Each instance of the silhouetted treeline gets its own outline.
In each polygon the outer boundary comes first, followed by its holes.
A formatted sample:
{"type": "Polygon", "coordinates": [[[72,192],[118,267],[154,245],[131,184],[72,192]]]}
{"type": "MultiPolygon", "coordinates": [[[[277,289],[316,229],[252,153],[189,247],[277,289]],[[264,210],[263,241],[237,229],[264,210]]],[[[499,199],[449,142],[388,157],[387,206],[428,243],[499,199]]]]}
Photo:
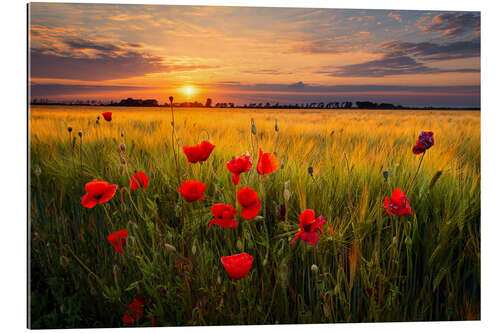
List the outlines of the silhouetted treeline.
{"type": "MultiPolygon", "coordinates": [[[[369,101],[357,101],[354,103],[350,101],[336,102],[338,101],[328,102],[318,102],[289,104],[271,103],[252,103],[241,105],[236,105],[232,102],[217,102],[214,106],[212,98],[207,98],[205,104],[198,102],[174,102],[172,106],[177,107],[234,108],[271,109],[364,109],[399,109],[426,110],[479,110],[480,108],[468,107],[470,108],[450,107],[435,107],[431,106],[423,107],[410,107],[401,105],[397,105],[389,103],[377,103],[369,101]]],[[[119,102],[113,102],[105,103],[100,100],[75,100],[62,102],[60,101],[51,101],[46,98],[35,98],[31,100],[31,105],[86,105],[90,106],[94,105],[99,106],[158,107],[170,107],[170,103],[159,104],[156,99],[148,99],[144,100],[131,98],[123,99],[119,102]]]]}

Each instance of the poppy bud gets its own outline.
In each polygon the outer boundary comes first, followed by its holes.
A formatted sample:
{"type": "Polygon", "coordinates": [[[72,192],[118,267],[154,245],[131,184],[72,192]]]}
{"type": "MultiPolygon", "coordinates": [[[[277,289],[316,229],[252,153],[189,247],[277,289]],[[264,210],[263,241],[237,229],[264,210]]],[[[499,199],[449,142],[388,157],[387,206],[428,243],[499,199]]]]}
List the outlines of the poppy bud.
{"type": "Polygon", "coordinates": [[[124,133],[122,131],[121,136],[122,137],[124,137],[124,133]]]}
{"type": "Polygon", "coordinates": [[[120,155],[120,163],[124,165],[125,163],[126,165],[126,160],[122,157],[120,155]]]}
{"type": "Polygon", "coordinates": [[[279,132],[278,121],[279,120],[275,119],[275,131],[278,132],[279,132]]]}
{"type": "Polygon", "coordinates": [[[286,219],[286,206],[285,204],[281,204],[280,207],[280,221],[285,221],[286,219]]]}
{"type": "Polygon", "coordinates": [[[70,125],[67,130],[68,130],[69,134],[70,133],[72,132],[72,128],[70,125]]]}
{"type": "Polygon", "coordinates": [[[98,125],[99,124],[99,120],[96,120],[96,124],[98,125]]]}
{"type": "Polygon", "coordinates": [[[80,132],[82,131],[78,132],[78,135],[81,139],[82,135],[82,132],[80,132]]]}
{"type": "Polygon", "coordinates": [[[120,151],[122,152],[126,152],[125,151],[126,148],[124,143],[121,143],[119,147],[120,147],[120,151]]]}
{"type": "Polygon", "coordinates": [[[124,168],[122,164],[121,166],[120,164],[119,171],[120,176],[122,176],[124,172],[124,168]]]}
{"type": "Polygon", "coordinates": [[[166,250],[169,251],[175,252],[176,250],[177,249],[173,246],[167,243],[164,245],[166,250]]]}
{"type": "Polygon", "coordinates": [[[254,219],[255,221],[259,221],[264,220],[264,217],[259,215],[260,216],[256,216],[254,219]]]}
{"type": "Polygon", "coordinates": [[[70,259],[64,256],[61,256],[59,260],[60,265],[63,267],[67,267],[69,263],[70,259]]]}
{"type": "Polygon", "coordinates": [[[241,251],[243,251],[243,244],[241,240],[239,238],[236,244],[237,249],[241,251]]]}
{"type": "Polygon", "coordinates": [[[173,96],[170,96],[169,99],[170,103],[174,102],[173,101],[173,96]]]}
{"type": "Polygon", "coordinates": [[[100,120],[100,116],[97,116],[97,120],[100,120]]]}
{"type": "Polygon", "coordinates": [[[330,136],[333,136],[334,135],[334,131],[333,129],[330,133],[330,136]]]}
{"type": "Polygon", "coordinates": [[[389,176],[389,172],[387,171],[383,171],[383,176],[385,180],[387,180],[389,176]]]}
{"type": "Polygon", "coordinates": [[[193,245],[191,250],[193,255],[196,255],[197,250],[196,245],[193,244],[193,245]]]}
{"type": "Polygon", "coordinates": [[[40,167],[38,166],[36,166],[34,170],[34,172],[37,177],[41,175],[42,171],[40,167]]]}
{"type": "Polygon", "coordinates": [[[314,170],[312,166],[308,167],[308,173],[312,176],[313,176],[313,172],[314,170]]]}
{"type": "Polygon", "coordinates": [[[251,118],[251,131],[253,135],[256,135],[257,133],[257,129],[255,125],[254,120],[255,119],[251,118]]]}
{"type": "Polygon", "coordinates": [[[314,273],[318,272],[319,269],[317,265],[315,264],[314,263],[311,267],[311,271],[314,273]]]}

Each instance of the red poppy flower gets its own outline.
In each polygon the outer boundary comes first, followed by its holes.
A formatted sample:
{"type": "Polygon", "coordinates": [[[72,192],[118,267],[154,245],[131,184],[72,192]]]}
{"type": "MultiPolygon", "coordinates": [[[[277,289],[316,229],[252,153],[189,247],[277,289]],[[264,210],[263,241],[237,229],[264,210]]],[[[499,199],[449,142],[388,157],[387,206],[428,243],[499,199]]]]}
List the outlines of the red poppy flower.
{"type": "Polygon", "coordinates": [[[263,153],[261,148],[260,150],[259,148],[259,157],[257,167],[257,172],[262,175],[264,175],[269,174],[274,172],[278,169],[279,165],[279,162],[277,158],[274,154],[270,153],[263,153]]]}
{"type": "Polygon", "coordinates": [[[384,205],[385,209],[389,215],[395,214],[401,216],[412,214],[410,203],[408,199],[400,188],[396,188],[393,193],[391,198],[387,197],[385,198],[384,205]]]}
{"type": "Polygon", "coordinates": [[[124,247],[126,244],[128,233],[127,229],[125,229],[120,231],[111,233],[107,236],[107,240],[112,244],[117,253],[121,254],[122,252],[123,254],[124,247]]]}
{"type": "Polygon", "coordinates": [[[261,203],[259,199],[256,191],[249,187],[242,187],[237,193],[237,199],[239,203],[242,207],[242,211],[241,213],[242,217],[249,220],[255,217],[259,212],[261,207],[261,203]]]}
{"type": "Polygon", "coordinates": [[[222,204],[214,204],[211,209],[212,213],[215,218],[210,221],[209,228],[210,228],[212,224],[216,224],[222,227],[227,228],[234,228],[238,226],[238,221],[234,220],[234,216],[239,212],[230,205],[222,204]]]}
{"type": "Polygon", "coordinates": [[[249,154],[247,153],[246,153],[242,155],[227,162],[226,166],[228,170],[232,173],[232,181],[234,185],[238,185],[239,183],[240,174],[244,172],[248,172],[251,169],[253,162],[249,154]]]}
{"type": "Polygon", "coordinates": [[[231,278],[237,280],[242,278],[246,276],[251,269],[254,258],[250,255],[246,253],[242,253],[236,255],[221,257],[221,261],[224,267],[231,278]]]}
{"type": "Polygon", "coordinates": [[[133,175],[132,176],[130,180],[129,185],[132,190],[137,190],[140,188],[144,188],[144,189],[148,187],[148,180],[149,182],[148,176],[143,172],[139,171],[133,175]]]}
{"type": "Polygon", "coordinates": [[[110,200],[115,194],[117,188],[117,184],[109,184],[108,182],[99,180],[93,180],[85,185],[85,189],[87,193],[83,196],[81,200],[81,204],[85,207],[89,208],[93,208],[97,204],[104,203],[110,200]]]}
{"type": "Polygon", "coordinates": [[[129,306],[129,311],[125,313],[123,319],[125,323],[130,324],[142,318],[144,313],[144,306],[146,302],[145,298],[141,296],[138,296],[129,306]]]}
{"type": "Polygon", "coordinates": [[[306,209],[300,216],[300,230],[295,236],[291,243],[292,244],[299,238],[303,241],[311,245],[316,245],[319,238],[318,232],[323,233],[322,225],[324,224],[325,220],[322,215],[316,218],[314,211],[310,209],[306,209]]]}
{"type": "Polygon", "coordinates": [[[215,147],[216,146],[207,141],[204,141],[199,144],[194,146],[183,146],[183,150],[187,158],[189,163],[193,163],[202,162],[208,159],[212,151],[215,147]]]}
{"type": "Polygon", "coordinates": [[[426,132],[427,131],[422,131],[418,138],[416,145],[412,149],[414,154],[420,154],[422,153],[434,145],[434,140],[433,133],[432,131],[426,132]]]}
{"type": "Polygon", "coordinates": [[[187,202],[192,202],[198,200],[206,198],[205,197],[202,193],[206,190],[206,186],[204,183],[197,180],[188,180],[184,182],[183,182],[180,188],[181,189],[177,189],[181,194],[187,202]]]}
{"type": "Polygon", "coordinates": [[[111,121],[112,119],[112,112],[103,112],[102,114],[105,120],[107,121],[111,121]]]}

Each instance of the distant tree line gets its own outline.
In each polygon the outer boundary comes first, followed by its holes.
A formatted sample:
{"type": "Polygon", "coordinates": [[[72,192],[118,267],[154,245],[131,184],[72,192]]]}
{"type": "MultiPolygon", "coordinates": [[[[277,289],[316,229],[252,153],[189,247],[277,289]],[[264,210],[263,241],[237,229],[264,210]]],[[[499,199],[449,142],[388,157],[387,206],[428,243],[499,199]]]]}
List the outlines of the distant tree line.
{"type": "MultiPolygon", "coordinates": [[[[209,108],[213,107],[218,108],[251,108],[274,109],[350,109],[354,108],[361,109],[413,109],[432,110],[436,109],[443,110],[477,110],[481,108],[434,107],[430,106],[417,108],[413,107],[409,107],[387,103],[377,103],[369,101],[357,101],[354,103],[350,101],[337,102],[337,101],[325,103],[325,102],[298,103],[294,104],[264,103],[252,103],[241,105],[236,105],[232,102],[220,102],[213,104],[212,98],[207,98],[205,104],[198,102],[177,102],[173,103],[173,107],[204,107],[209,108]]],[[[170,107],[170,103],[159,104],[156,99],[139,99],[129,98],[123,99],[119,102],[111,101],[107,103],[100,100],[86,100],[56,101],[52,101],[46,98],[33,98],[30,103],[33,105],[61,105],[116,106],[149,107],[170,107]]]]}

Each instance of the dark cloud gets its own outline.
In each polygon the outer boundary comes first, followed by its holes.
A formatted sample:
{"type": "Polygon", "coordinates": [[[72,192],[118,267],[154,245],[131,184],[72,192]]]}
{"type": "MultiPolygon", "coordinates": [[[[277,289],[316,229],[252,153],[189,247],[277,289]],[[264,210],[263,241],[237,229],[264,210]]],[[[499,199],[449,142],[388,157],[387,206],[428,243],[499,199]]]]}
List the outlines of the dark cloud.
{"type": "Polygon", "coordinates": [[[89,40],[81,39],[71,39],[69,40],[65,40],[64,42],[65,44],[73,49],[78,50],[93,50],[106,52],[111,51],[118,51],[122,49],[118,46],[108,43],[97,43],[89,40]]]}
{"type": "Polygon", "coordinates": [[[476,33],[480,31],[480,17],[478,13],[443,13],[433,17],[429,24],[422,27],[422,30],[427,33],[440,33],[444,36],[449,37],[455,37],[471,33],[476,33]]]}
{"type": "Polygon", "coordinates": [[[95,85],[85,85],[63,84],[46,84],[32,83],[30,86],[30,95],[33,97],[46,97],[62,95],[76,95],[118,91],[141,90],[147,89],[150,87],[126,86],[117,86],[95,85]]]}
{"type": "Polygon", "coordinates": [[[76,57],[68,55],[49,54],[33,51],[30,56],[31,72],[31,78],[49,78],[70,79],[90,81],[97,81],[141,76],[145,74],[167,71],[169,68],[162,64],[162,58],[154,56],[150,56],[136,52],[130,51],[120,54],[100,54],[94,57],[76,57]]]}
{"type": "Polygon", "coordinates": [[[62,42],[67,46],[64,50],[54,47],[32,48],[30,53],[31,77],[36,78],[46,78],[69,79],[89,81],[96,81],[134,77],[152,73],[179,71],[192,71],[202,69],[214,68],[213,66],[199,65],[165,65],[163,57],[151,55],[135,50],[142,45],[129,43],[123,46],[109,43],[101,43],[84,39],[67,39],[62,42]],[[85,50],[95,50],[92,55],[85,54],[85,50]]]}
{"type": "Polygon", "coordinates": [[[417,43],[397,41],[389,42],[383,45],[383,48],[392,52],[402,52],[405,54],[415,56],[424,60],[446,60],[468,58],[480,56],[480,38],[470,40],[441,44],[429,42],[421,42],[417,43]]]}
{"type": "Polygon", "coordinates": [[[386,92],[425,93],[461,94],[478,94],[480,91],[480,86],[476,85],[456,86],[419,86],[397,85],[310,85],[300,81],[292,84],[259,84],[247,85],[236,82],[219,82],[216,87],[230,88],[239,91],[263,91],[271,93],[276,92],[318,93],[349,93],[372,92],[386,92]]]}
{"type": "Polygon", "coordinates": [[[382,77],[396,75],[425,74],[445,73],[456,72],[464,73],[473,72],[479,72],[479,69],[443,69],[430,67],[423,63],[418,61],[402,52],[399,51],[386,54],[382,59],[369,61],[363,63],[341,66],[332,68],[328,67],[321,71],[316,72],[336,77],[382,77]]]}

